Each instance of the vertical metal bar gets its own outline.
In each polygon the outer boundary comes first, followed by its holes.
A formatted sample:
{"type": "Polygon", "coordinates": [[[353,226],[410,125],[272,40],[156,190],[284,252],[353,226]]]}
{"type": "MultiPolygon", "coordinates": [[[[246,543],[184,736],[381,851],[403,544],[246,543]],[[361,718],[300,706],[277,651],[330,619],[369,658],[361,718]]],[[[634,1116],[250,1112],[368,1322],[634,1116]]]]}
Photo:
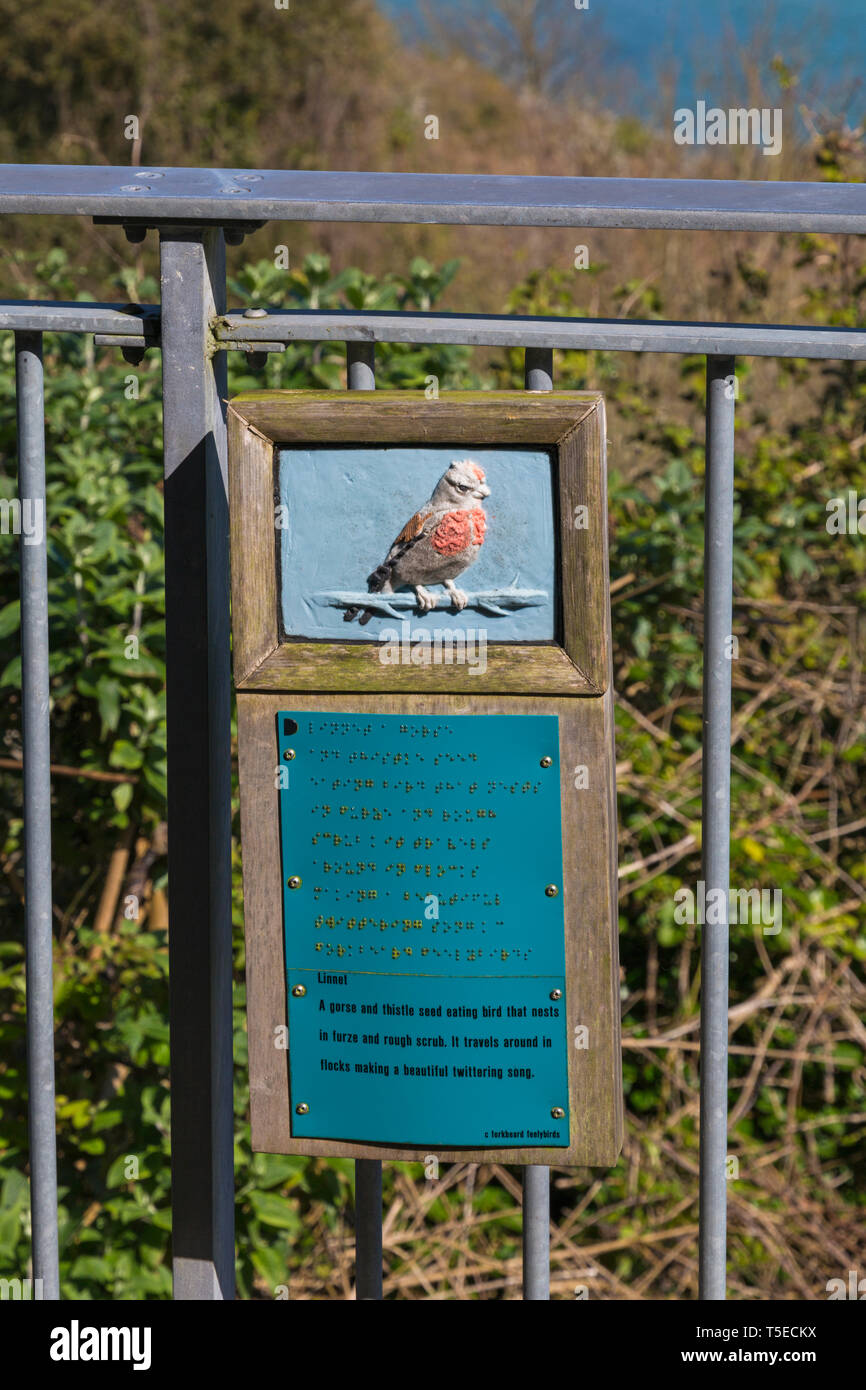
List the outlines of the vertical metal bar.
{"type": "Polygon", "coordinates": [[[347,343],[347,385],[349,390],[375,390],[375,344],[370,342],[347,343]]]}
{"type": "Polygon", "coordinates": [[[357,1159],[355,1165],[355,1229],[356,1251],[356,1300],[381,1300],[383,1295],[382,1190],[382,1163],[377,1160],[357,1159]]]}
{"type": "Polygon", "coordinates": [[[525,348],[525,389],[531,391],[551,391],[553,387],[553,349],[541,348],[525,348]]]}
{"type": "Polygon", "coordinates": [[[548,1301],[550,1297],[550,1268],[549,1264],[550,1230],[549,1171],[546,1166],[528,1166],[524,1168],[523,1187],[523,1300],[528,1301],[548,1301]]]}
{"type": "Polygon", "coordinates": [[[735,365],[733,357],[707,359],[704,597],[702,823],[702,875],[707,902],[720,902],[722,922],[703,923],[701,945],[701,1031],[699,1299],[724,1300],[726,1288],[726,1178],[728,1071],[728,989],[729,943],[728,920],[730,810],[731,653],[733,554],[735,365]]]}
{"type": "MultiPolygon", "coordinates": [[[[543,1166],[528,1166],[524,1168],[523,1189],[523,1298],[527,1301],[548,1301],[550,1297],[550,1224],[549,1169],[543,1166]]],[[[553,387],[553,349],[527,348],[525,352],[525,389],[532,391],[551,391],[553,387]]]]}
{"type": "MultiPolygon", "coordinates": [[[[382,1165],[380,1161],[358,1159],[355,1165],[356,1261],[356,1296],[358,1300],[381,1300],[383,1292],[382,1207],[382,1165]]],[[[349,390],[375,390],[375,343],[348,343],[347,348],[347,385],[349,390]]]]}
{"type": "Polygon", "coordinates": [[[173,1267],[175,1300],[234,1298],[230,703],[228,518],[225,410],[227,383],[225,353],[209,354],[209,320],[224,309],[225,249],[222,230],[163,229],[160,240],[164,419],[170,992],[172,1140],[173,1267]]]}
{"type": "Polygon", "coordinates": [[[54,1043],[48,593],[47,588],[47,537],[42,334],[18,331],[15,335],[20,526],[25,902],[26,1033],[28,1084],[28,1120],[33,1279],[41,1281],[41,1298],[59,1300],[54,1043]]]}

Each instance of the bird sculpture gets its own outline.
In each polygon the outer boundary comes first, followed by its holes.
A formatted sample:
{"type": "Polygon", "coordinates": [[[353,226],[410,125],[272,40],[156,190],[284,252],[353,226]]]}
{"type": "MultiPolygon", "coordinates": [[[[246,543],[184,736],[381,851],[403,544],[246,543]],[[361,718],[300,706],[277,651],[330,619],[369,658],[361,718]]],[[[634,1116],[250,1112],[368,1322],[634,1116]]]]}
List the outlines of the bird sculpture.
{"type": "MultiPolygon", "coordinates": [[[[425,614],[435,608],[439,599],[424,586],[438,584],[445,586],[455,609],[459,611],[466,607],[467,595],[455,587],[454,580],[478,558],[485,537],[486,516],[481,503],[491,494],[482,468],[470,459],[453,460],[438,482],[430,498],[408,521],[390,548],[385,558],[367,578],[368,592],[388,594],[405,587],[414,588],[420,611],[425,614]]],[[[366,624],[375,613],[356,604],[345,611],[343,621],[352,621],[360,615],[360,625],[366,624]]]]}

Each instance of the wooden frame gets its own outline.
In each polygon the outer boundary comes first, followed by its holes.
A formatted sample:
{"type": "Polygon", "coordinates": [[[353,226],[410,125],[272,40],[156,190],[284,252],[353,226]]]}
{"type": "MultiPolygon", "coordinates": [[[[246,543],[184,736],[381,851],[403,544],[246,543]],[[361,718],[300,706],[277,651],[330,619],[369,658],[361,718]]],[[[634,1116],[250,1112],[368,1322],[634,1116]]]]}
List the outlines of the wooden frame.
{"type": "Polygon", "coordinates": [[[275,1041],[286,1034],[289,1019],[282,913],[281,849],[275,771],[278,761],[277,714],[281,709],[414,715],[555,714],[559,718],[566,972],[567,1037],[579,1027],[588,1029],[587,1047],[568,1046],[569,1147],[435,1149],[439,1160],[606,1167],[616,1162],[622,1138],[614,729],[610,636],[604,402],[594,393],[456,393],[431,402],[421,392],[370,392],[267,392],[240,396],[228,407],[234,664],[238,711],[239,770],[243,857],[252,1143],[256,1151],[421,1161],[430,1148],[298,1137],[292,1133],[289,1050],[275,1041]],[[376,642],[307,641],[279,635],[274,452],[282,445],[360,443],[528,445],[552,452],[559,527],[558,568],[561,642],[488,644],[485,674],[458,665],[402,666],[380,664],[376,642]],[[573,526],[578,507],[586,508],[586,526],[573,526]],[[578,767],[588,770],[588,782],[573,776],[578,767]]]}
{"type": "Polygon", "coordinates": [[[603,613],[608,571],[604,401],[597,393],[460,392],[429,401],[423,392],[397,391],[353,392],[274,391],[237,396],[228,406],[229,431],[234,673],[238,690],[444,691],[600,695],[608,686],[609,654],[603,613]],[[278,553],[274,514],[275,452],[282,446],[328,443],[509,445],[543,448],[552,453],[559,533],[561,642],[489,643],[484,673],[462,666],[381,664],[379,643],[372,641],[332,642],[280,637],[278,609],[278,553]],[[574,526],[578,508],[585,508],[586,526],[574,526]]]}

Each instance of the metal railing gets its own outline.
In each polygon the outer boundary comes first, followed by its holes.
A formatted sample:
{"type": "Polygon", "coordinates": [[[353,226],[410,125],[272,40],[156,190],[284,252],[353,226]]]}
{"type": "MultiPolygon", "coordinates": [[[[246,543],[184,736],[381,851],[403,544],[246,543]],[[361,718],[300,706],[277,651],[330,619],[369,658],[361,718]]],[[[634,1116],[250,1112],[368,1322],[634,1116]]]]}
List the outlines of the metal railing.
{"type": "MultiPolygon", "coordinates": [[[[512,226],[637,228],[866,233],[866,189],[862,185],[151,168],[0,165],[0,213],[83,215],[123,225],[132,243],[159,231],[162,304],[149,307],[27,301],[0,303],[0,327],[16,332],[20,492],[45,506],[45,453],[41,334],[46,331],[85,333],[132,356],[156,345],[163,351],[169,886],[170,935],[173,1259],[175,1299],[232,1299],[234,1292],[231,953],[229,578],[225,432],[226,350],[273,351],[296,339],[347,343],[349,389],[375,389],[373,349],[376,341],[525,347],[527,389],[551,390],[553,348],[703,354],[708,359],[704,619],[703,880],[727,901],[730,805],[731,664],[724,647],[731,630],[735,390],[732,382],[735,355],[865,360],[866,334],[856,329],[446,314],[274,311],[255,318],[225,311],[225,248],[268,220],[445,223],[512,226]],[[183,857],[171,855],[173,825],[183,827],[183,857]]],[[[46,529],[39,544],[21,545],[27,1014],[33,1271],[48,1298],[59,1298],[52,984],[50,779],[46,529]]],[[[700,1298],[718,1300],[725,1295],[728,925],[704,926],[702,943],[700,1165],[700,1298]]],[[[381,1164],[366,1160],[356,1166],[357,1297],[382,1298],[381,1164]]],[[[549,1298],[549,1177],[545,1168],[528,1167],[524,1187],[524,1299],[549,1298]]]]}

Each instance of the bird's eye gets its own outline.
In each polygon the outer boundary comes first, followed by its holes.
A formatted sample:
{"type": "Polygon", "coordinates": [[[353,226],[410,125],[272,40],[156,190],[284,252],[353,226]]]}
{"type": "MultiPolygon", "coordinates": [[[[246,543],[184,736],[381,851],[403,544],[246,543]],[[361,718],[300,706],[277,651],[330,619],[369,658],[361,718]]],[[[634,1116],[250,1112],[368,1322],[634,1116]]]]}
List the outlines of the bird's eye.
{"type": "Polygon", "coordinates": [[[462,492],[468,492],[472,489],[467,485],[458,484],[454,485],[462,492]]]}

